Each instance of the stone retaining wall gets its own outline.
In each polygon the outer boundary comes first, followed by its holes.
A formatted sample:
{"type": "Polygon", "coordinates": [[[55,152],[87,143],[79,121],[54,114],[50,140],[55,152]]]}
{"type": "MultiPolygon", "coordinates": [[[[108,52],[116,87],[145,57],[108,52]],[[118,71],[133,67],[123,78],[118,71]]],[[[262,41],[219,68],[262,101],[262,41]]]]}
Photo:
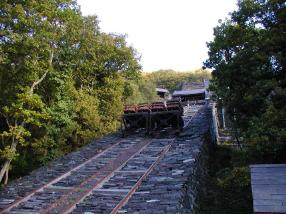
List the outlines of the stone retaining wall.
{"type": "MultiPolygon", "coordinates": [[[[180,208],[178,213],[197,213],[199,202],[199,197],[201,193],[205,192],[206,183],[208,179],[208,164],[209,154],[210,150],[215,142],[214,138],[213,121],[214,123],[211,110],[212,110],[210,106],[205,113],[206,114],[204,118],[201,118],[205,121],[200,121],[200,126],[201,130],[197,132],[199,132],[199,136],[197,140],[201,141],[200,146],[198,149],[199,151],[196,156],[195,161],[188,178],[186,183],[184,185],[182,192],[183,196],[181,201],[180,208]]],[[[193,123],[193,126],[198,126],[199,123],[193,123]]],[[[184,138],[188,138],[186,135],[184,138]]],[[[194,140],[196,139],[191,139],[194,140]]]]}

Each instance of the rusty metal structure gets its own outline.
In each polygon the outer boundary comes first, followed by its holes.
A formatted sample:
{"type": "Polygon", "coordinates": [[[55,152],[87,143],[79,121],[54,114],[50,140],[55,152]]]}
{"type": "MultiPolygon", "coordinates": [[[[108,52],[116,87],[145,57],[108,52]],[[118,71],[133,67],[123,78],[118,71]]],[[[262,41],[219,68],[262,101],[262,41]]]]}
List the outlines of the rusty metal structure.
{"type": "Polygon", "coordinates": [[[129,105],[125,106],[124,111],[124,113],[122,117],[121,128],[122,135],[123,137],[128,133],[126,132],[131,132],[141,128],[143,128],[145,129],[145,133],[148,134],[149,132],[149,119],[150,111],[149,104],[143,103],[145,104],[133,105],[129,105]]]}
{"type": "Polygon", "coordinates": [[[140,129],[144,129],[146,134],[151,134],[159,130],[166,128],[171,128],[177,132],[180,132],[183,127],[183,118],[182,120],[183,112],[183,106],[179,100],[171,100],[164,102],[154,102],[150,104],[146,103],[135,105],[126,105],[124,109],[124,113],[122,117],[121,129],[123,137],[129,133],[136,130],[140,129]]]}

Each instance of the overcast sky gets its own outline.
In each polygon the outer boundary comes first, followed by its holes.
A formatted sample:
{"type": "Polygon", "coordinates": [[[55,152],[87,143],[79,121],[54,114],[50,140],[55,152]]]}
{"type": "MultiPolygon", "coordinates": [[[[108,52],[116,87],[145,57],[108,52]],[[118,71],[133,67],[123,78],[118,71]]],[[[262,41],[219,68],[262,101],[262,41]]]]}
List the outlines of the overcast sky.
{"type": "Polygon", "coordinates": [[[82,11],[83,15],[97,15],[100,21],[100,26],[103,32],[114,32],[122,34],[127,34],[127,41],[141,54],[141,63],[144,71],[152,71],[162,69],[187,70],[191,70],[202,67],[202,63],[207,57],[207,53],[206,42],[212,40],[213,36],[213,29],[217,24],[219,19],[223,19],[228,16],[228,13],[236,9],[236,0],[78,0],[82,11]]]}

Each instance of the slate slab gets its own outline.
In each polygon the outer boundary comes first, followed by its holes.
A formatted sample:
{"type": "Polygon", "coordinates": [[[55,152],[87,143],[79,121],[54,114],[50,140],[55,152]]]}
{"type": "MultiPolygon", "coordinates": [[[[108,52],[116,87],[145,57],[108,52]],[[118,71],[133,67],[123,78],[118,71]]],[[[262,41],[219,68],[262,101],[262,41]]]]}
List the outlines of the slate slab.
{"type": "Polygon", "coordinates": [[[251,181],[253,200],[253,205],[254,213],[286,213],[286,164],[261,164],[257,165],[250,165],[251,173],[251,181]]]}

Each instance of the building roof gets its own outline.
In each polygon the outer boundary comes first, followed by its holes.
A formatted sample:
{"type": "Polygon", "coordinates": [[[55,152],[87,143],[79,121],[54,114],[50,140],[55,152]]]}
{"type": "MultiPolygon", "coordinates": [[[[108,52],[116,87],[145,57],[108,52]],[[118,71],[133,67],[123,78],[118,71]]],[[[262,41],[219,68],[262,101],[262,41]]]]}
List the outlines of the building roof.
{"type": "Polygon", "coordinates": [[[187,90],[175,91],[173,92],[173,96],[181,96],[186,95],[184,96],[189,95],[202,94],[206,92],[206,90],[204,89],[193,89],[191,90],[187,90]]]}
{"type": "Polygon", "coordinates": [[[286,213],[286,164],[263,164],[259,165],[250,165],[251,173],[251,181],[253,200],[253,207],[255,213],[286,213]]]}
{"type": "Polygon", "coordinates": [[[165,93],[169,93],[170,92],[166,89],[162,88],[156,88],[156,91],[159,92],[165,93]]]}

